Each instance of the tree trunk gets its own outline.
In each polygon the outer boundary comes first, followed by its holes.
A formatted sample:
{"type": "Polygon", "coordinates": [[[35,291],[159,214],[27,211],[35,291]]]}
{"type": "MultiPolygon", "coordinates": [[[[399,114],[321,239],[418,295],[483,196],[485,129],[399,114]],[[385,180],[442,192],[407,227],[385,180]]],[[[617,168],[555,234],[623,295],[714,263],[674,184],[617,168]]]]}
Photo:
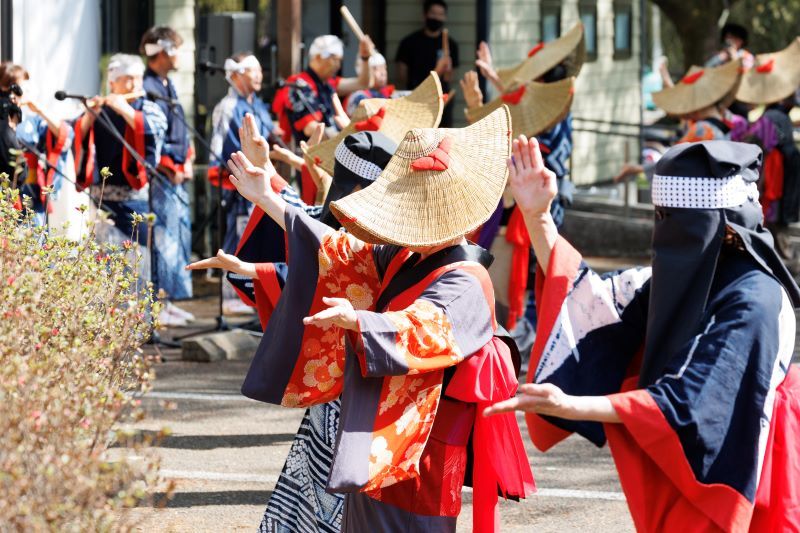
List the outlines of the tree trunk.
{"type": "MultiPolygon", "coordinates": [[[[653,4],[659,7],[664,15],[672,21],[678,33],[683,50],[684,58],[684,71],[688,70],[690,66],[696,65],[702,66],[708,58],[720,49],[718,21],[725,7],[723,0],[705,0],[701,3],[687,2],[683,0],[652,0],[653,4]]],[[[728,6],[734,4],[736,0],[728,0],[728,6]]]]}

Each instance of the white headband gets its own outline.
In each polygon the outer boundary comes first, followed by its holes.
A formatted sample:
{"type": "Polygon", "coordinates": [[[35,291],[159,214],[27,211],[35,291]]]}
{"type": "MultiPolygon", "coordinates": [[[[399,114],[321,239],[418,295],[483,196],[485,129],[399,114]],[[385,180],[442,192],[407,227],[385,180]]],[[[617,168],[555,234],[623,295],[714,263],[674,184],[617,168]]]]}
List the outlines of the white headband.
{"type": "Polygon", "coordinates": [[[145,43],[144,48],[145,54],[148,58],[154,56],[163,51],[167,53],[168,56],[173,56],[177,54],[177,48],[174,42],[168,39],[160,39],[155,43],[145,43]]]}
{"type": "Polygon", "coordinates": [[[238,62],[231,58],[226,59],[224,66],[225,74],[240,73],[244,73],[249,68],[260,68],[260,63],[254,55],[249,55],[238,62]]]}
{"type": "Polygon", "coordinates": [[[111,57],[107,68],[108,80],[112,82],[124,76],[139,77],[143,76],[145,69],[143,62],[139,56],[127,54],[117,54],[111,57]]]}
{"type": "Polygon", "coordinates": [[[309,57],[312,58],[316,56],[327,58],[332,56],[343,57],[344,51],[343,42],[337,36],[331,35],[322,35],[313,40],[309,48],[309,57]]]}
{"type": "Polygon", "coordinates": [[[382,172],[381,168],[373,162],[364,159],[358,156],[354,153],[345,145],[344,140],[338,144],[335,150],[335,160],[353,173],[362,178],[371,181],[375,181],[382,172]]]}
{"type": "MultiPolygon", "coordinates": [[[[386,61],[384,56],[377,51],[373,51],[369,58],[368,63],[369,68],[372,68],[380,66],[386,65],[386,61]]],[[[362,61],[358,58],[356,62],[355,69],[356,73],[360,75],[362,65],[362,61]]]]}
{"type": "Polygon", "coordinates": [[[740,174],[724,178],[704,177],[684,177],[655,175],[652,184],[652,201],[654,206],[672,208],[713,209],[720,209],[736,207],[744,204],[749,201],[758,201],[759,195],[757,184],[753,182],[746,182],[740,174]]]}

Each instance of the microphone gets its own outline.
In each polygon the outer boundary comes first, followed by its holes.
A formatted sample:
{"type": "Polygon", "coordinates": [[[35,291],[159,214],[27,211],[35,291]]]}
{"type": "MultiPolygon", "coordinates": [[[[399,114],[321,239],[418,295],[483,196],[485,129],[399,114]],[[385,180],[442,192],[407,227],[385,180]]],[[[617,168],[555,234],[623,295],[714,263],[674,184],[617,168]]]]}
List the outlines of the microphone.
{"type": "Polygon", "coordinates": [[[153,101],[157,100],[166,102],[169,106],[175,106],[180,105],[180,101],[166,97],[158,94],[152,91],[147,91],[146,94],[147,98],[153,101]]]}
{"type": "Polygon", "coordinates": [[[90,97],[82,95],[68,93],[62,90],[58,90],[54,95],[57,100],[62,101],[66,99],[77,99],[83,101],[88,100],[90,97]]]}
{"type": "Polygon", "coordinates": [[[209,61],[204,61],[197,64],[199,70],[203,72],[210,72],[213,76],[213,73],[218,72],[224,72],[225,70],[223,66],[213,63],[209,61]]]}

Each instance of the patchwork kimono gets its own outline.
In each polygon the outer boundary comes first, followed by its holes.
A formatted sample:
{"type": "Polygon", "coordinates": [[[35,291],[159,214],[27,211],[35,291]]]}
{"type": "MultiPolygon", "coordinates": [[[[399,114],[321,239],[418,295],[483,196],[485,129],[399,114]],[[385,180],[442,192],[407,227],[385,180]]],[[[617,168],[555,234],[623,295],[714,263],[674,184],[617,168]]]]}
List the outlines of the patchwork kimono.
{"type": "Polygon", "coordinates": [[[487,418],[478,416],[484,406],[512,396],[517,388],[511,348],[496,335],[493,294],[485,266],[486,252],[473,246],[450,247],[421,261],[406,248],[366,244],[314,220],[290,205],[286,213],[288,253],[292,263],[283,291],[241,390],[252,399],[293,407],[308,407],[342,397],[341,416],[327,490],[347,494],[342,528],[346,531],[385,530],[454,530],[467,470],[468,445],[472,434],[475,523],[492,529],[498,522],[495,507],[499,488],[504,496],[523,497],[533,489],[533,479],[513,414],[487,418]],[[321,297],[346,297],[357,310],[359,332],[345,332],[337,327],[303,327],[302,319],[325,308],[321,297]]]}
{"type": "Polygon", "coordinates": [[[600,447],[608,440],[637,531],[666,531],[796,531],[800,526],[800,371],[790,364],[794,348],[795,320],[793,306],[780,282],[756,266],[751,256],[722,251],[698,334],[672,356],[665,370],[652,385],[636,388],[647,321],[651,269],[637,269],[600,276],[582,264],[580,255],[561,237],[553,250],[546,276],[539,270],[537,281],[539,324],[528,378],[537,383],[553,383],[572,395],[607,395],[623,423],[617,424],[571,421],[531,414],[526,417],[530,434],[536,446],[544,451],[575,431],[600,447]]]}
{"type": "Polygon", "coordinates": [[[38,224],[44,224],[46,212],[49,207],[45,205],[46,196],[41,192],[43,188],[53,186],[53,194],[50,199],[57,200],[60,189],[64,184],[64,176],[71,180],[74,176],[72,152],[71,150],[74,134],[71,128],[64,122],[60,123],[58,133],[54,135],[50,130],[45,120],[37,115],[27,115],[17,128],[16,133],[17,139],[26,146],[31,148],[24,150],[27,167],[27,174],[21,184],[21,192],[31,198],[36,220],[38,224]]]}

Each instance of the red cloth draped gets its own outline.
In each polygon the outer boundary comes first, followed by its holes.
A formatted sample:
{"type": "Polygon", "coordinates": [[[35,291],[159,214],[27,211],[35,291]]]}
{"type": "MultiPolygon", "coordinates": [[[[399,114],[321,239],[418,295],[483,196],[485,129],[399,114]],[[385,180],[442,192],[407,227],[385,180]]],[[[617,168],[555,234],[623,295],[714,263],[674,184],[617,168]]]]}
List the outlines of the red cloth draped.
{"type": "Polygon", "coordinates": [[[772,203],[782,198],[784,185],[784,158],[780,150],[774,149],[766,155],[763,167],[763,189],[760,198],[765,217],[772,203]]]}
{"type": "MultiPolygon", "coordinates": [[[[135,160],[128,150],[124,150],[122,157],[122,165],[123,173],[129,185],[135,190],[141,190],[147,183],[147,170],[144,165],[135,160]],[[135,167],[135,171],[131,169],[135,167]]],[[[125,132],[125,139],[134,149],[143,160],[146,156],[145,125],[143,112],[139,111],[135,111],[134,122],[133,126],[127,126],[125,132]]]]}
{"type": "Polygon", "coordinates": [[[523,315],[525,307],[525,296],[528,279],[531,241],[521,212],[518,207],[515,207],[507,224],[506,239],[513,247],[510,276],[508,291],[509,312],[506,327],[509,330],[513,329],[518,319],[523,315]]]}

